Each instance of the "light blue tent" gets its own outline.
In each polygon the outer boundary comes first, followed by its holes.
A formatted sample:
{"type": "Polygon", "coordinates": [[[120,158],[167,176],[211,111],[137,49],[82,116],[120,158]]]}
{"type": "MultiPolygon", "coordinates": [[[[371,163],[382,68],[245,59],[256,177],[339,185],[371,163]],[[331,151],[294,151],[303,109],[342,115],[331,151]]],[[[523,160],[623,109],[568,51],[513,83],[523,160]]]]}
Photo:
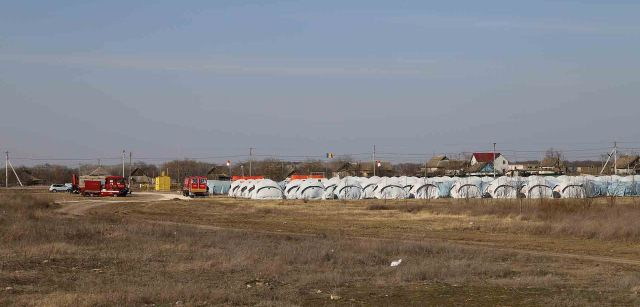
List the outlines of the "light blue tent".
{"type": "Polygon", "coordinates": [[[434,185],[438,187],[439,194],[439,198],[444,198],[451,197],[451,190],[455,181],[459,179],[458,177],[453,177],[453,178],[446,176],[442,176],[444,177],[437,177],[433,178],[433,181],[434,185]]]}
{"type": "Polygon", "coordinates": [[[208,188],[209,186],[209,194],[216,195],[228,194],[229,191],[231,186],[231,181],[212,180],[208,180],[207,183],[208,188]]]}
{"type": "Polygon", "coordinates": [[[640,195],[640,176],[626,176],[628,177],[611,176],[611,181],[608,187],[608,196],[636,196],[640,195]]]}

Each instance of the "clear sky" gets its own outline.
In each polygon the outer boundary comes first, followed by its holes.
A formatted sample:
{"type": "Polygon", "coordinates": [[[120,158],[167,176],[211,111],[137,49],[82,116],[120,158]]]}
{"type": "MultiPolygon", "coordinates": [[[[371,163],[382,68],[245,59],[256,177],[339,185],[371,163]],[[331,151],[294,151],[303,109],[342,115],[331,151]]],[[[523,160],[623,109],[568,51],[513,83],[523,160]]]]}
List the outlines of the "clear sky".
{"type": "Polygon", "coordinates": [[[627,147],[640,147],[638,116],[640,112],[640,1],[629,1],[146,1],[0,1],[0,148],[24,157],[47,158],[117,157],[123,148],[139,157],[210,157],[219,163],[229,155],[246,154],[251,146],[257,153],[295,156],[370,152],[373,144],[390,159],[400,160],[418,154],[487,150],[494,141],[511,159],[534,158],[550,146],[567,150],[571,158],[596,158],[613,140],[626,141],[627,147]]]}

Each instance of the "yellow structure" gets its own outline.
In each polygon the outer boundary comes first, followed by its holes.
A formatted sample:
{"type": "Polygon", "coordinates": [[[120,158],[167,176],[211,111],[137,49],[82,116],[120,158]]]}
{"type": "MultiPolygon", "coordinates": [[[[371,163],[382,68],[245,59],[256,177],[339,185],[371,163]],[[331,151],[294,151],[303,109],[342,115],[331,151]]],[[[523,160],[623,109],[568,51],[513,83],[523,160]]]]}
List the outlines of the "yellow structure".
{"type": "Polygon", "coordinates": [[[170,191],[171,185],[171,179],[168,175],[167,177],[163,171],[161,175],[161,176],[155,178],[155,190],[158,191],[170,191]]]}

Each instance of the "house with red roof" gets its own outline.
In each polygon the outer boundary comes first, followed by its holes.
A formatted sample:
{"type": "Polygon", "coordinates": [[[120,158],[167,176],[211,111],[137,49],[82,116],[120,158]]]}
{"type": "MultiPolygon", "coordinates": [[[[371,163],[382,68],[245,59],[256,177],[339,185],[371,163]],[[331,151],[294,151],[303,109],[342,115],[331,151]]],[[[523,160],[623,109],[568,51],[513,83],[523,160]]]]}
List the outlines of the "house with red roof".
{"type": "MultiPolygon", "coordinates": [[[[470,163],[471,167],[472,167],[478,164],[490,165],[494,166],[485,168],[485,167],[479,168],[488,172],[493,173],[493,168],[495,168],[497,174],[503,174],[508,171],[509,163],[507,159],[500,153],[495,152],[495,157],[493,152],[477,152],[473,154],[470,163]]],[[[488,173],[485,175],[489,175],[488,173]]]]}

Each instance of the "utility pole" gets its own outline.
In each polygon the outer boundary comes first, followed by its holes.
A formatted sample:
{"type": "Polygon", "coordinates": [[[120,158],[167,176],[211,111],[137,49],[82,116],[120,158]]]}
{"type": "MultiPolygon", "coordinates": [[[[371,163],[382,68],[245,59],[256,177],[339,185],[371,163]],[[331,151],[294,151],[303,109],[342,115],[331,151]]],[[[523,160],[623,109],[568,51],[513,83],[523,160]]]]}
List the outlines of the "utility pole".
{"type": "Polygon", "coordinates": [[[249,176],[252,176],[252,155],[253,149],[251,146],[249,149],[249,176]]]}
{"type": "Polygon", "coordinates": [[[374,143],[373,148],[372,158],[373,170],[373,176],[376,176],[376,146],[374,143]]]}
{"type": "Polygon", "coordinates": [[[496,155],[496,144],[494,141],[493,146],[493,176],[494,180],[496,176],[496,167],[495,163],[496,155]]]}
{"type": "Polygon", "coordinates": [[[617,175],[617,142],[614,141],[614,175],[617,175]]]}
{"type": "Polygon", "coordinates": [[[5,167],[5,187],[8,187],[8,170],[9,152],[7,151],[4,153],[6,154],[5,167]]]}
{"type": "Polygon", "coordinates": [[[122,150],[122,176],[124,179],[125,175],[125,150],[122,150]]]}
{"type": "Polygon", "coordinates": [[[8,187],[8,167],[11,167],[12,170],[16,178],[16,179],[20,186],[24,186],[23,185],[15,169],[11,163],[9,159],[9,152],[7,151],[4,153],[6,154],[6,158],[5,175],[6,176],[5,183],[6,187],[8,187]]]}
{"type": "Polygon", "coordinates": [[[129,183],[129,186],[131,186],[131,181],[132,167],[133,163],[132,165],[132,153],[130,150],[129,155],[129,181],[128,179],[129,183]]]}

